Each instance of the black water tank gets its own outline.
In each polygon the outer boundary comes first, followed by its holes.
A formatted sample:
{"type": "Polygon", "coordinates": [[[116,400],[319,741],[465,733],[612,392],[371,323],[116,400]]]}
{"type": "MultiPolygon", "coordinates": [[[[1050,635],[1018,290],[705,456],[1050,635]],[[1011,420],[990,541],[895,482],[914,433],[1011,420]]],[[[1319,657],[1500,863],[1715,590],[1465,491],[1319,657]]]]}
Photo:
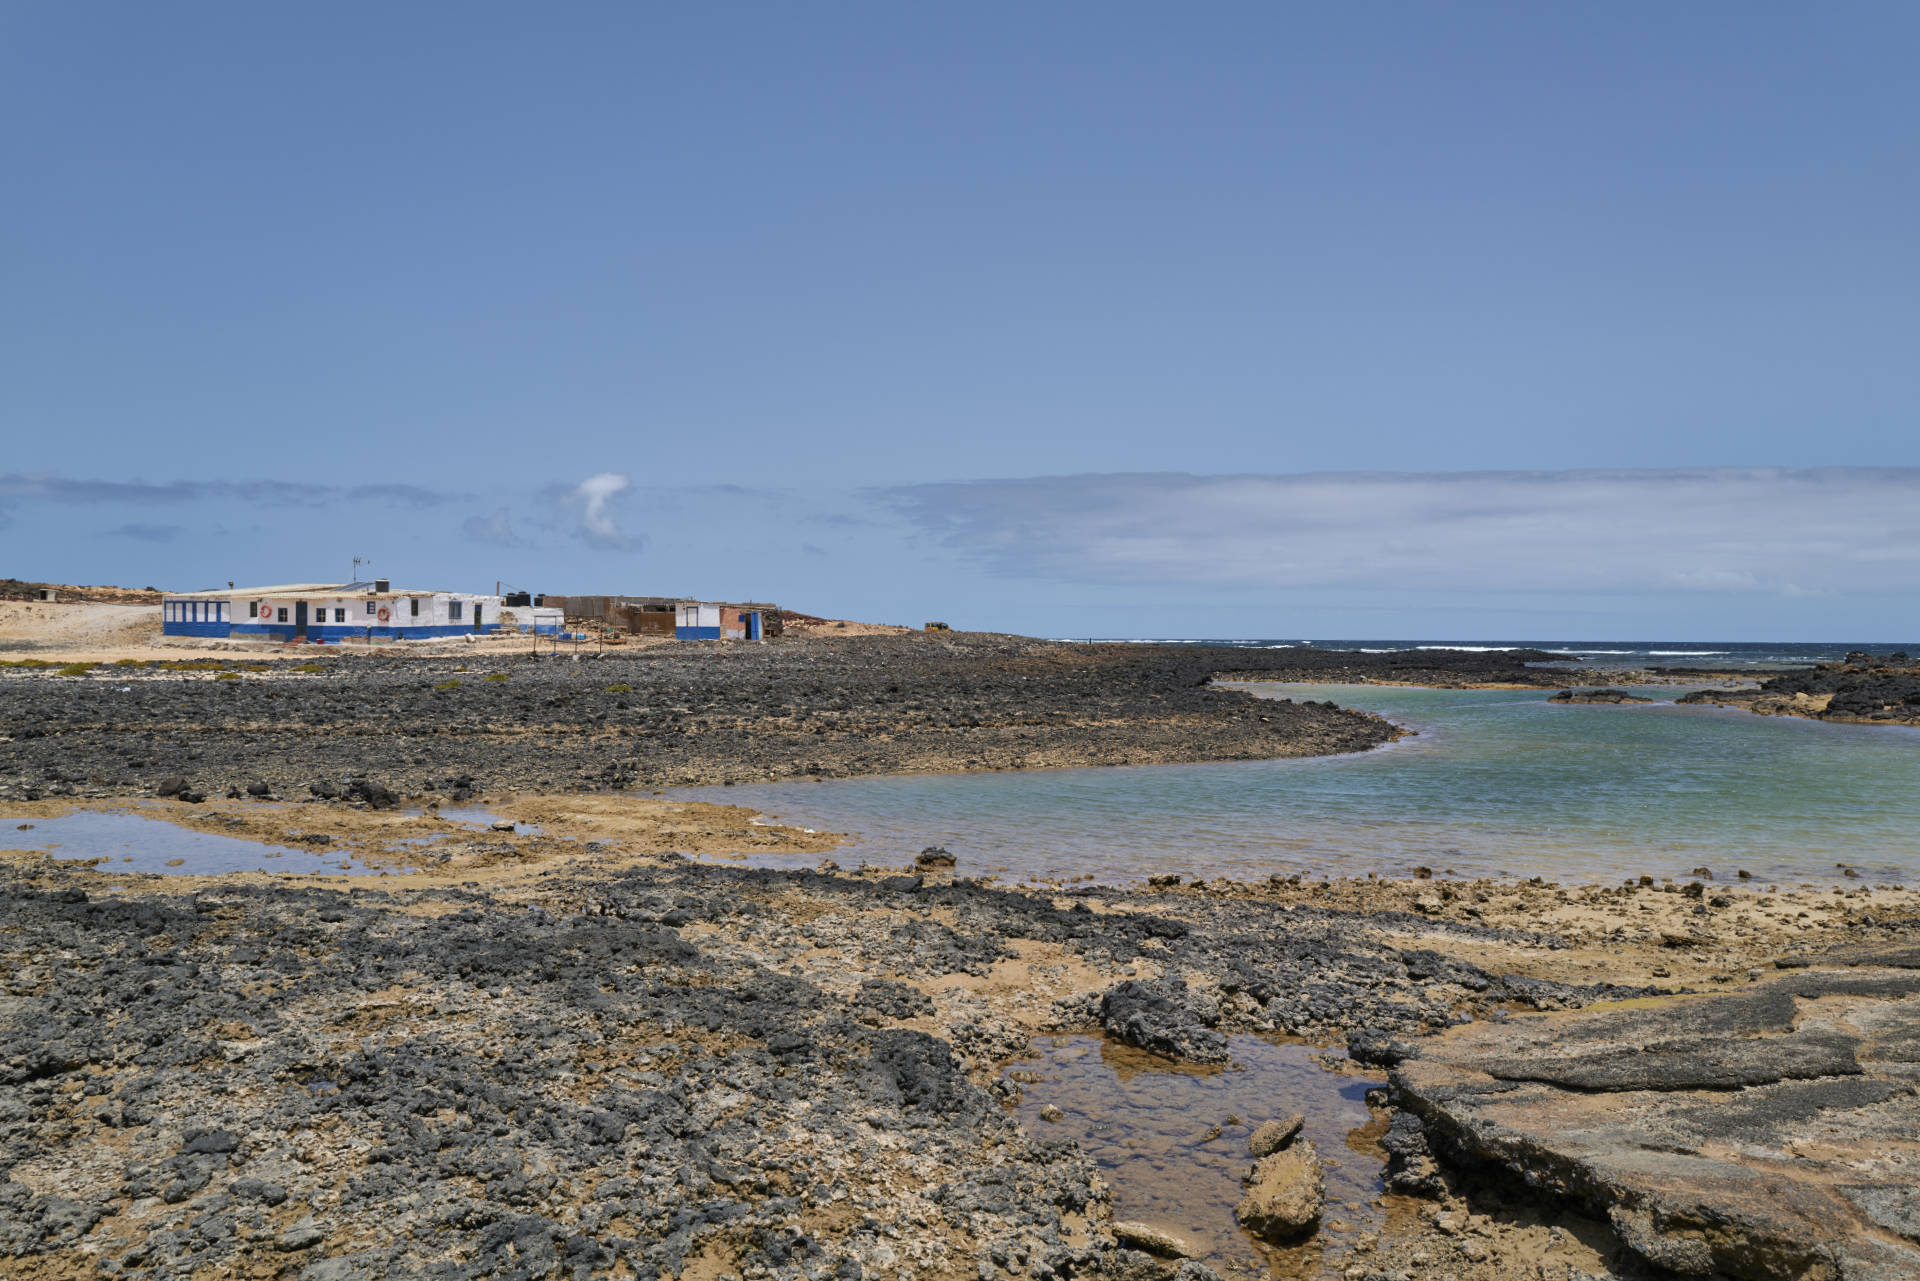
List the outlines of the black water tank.
{"type": "Polygon", "coordinates": [[[525,592],[507,594],[503,599],[503,605],[511,607],[528,607],[533,603],[529,593],[525,592]]]}
{"type": "Polygon", "coordinates": [[[384,579],[376,579],[374,582],[374,591],[377,593],[385,593],[390,591],[390,580],[384,579]]]}

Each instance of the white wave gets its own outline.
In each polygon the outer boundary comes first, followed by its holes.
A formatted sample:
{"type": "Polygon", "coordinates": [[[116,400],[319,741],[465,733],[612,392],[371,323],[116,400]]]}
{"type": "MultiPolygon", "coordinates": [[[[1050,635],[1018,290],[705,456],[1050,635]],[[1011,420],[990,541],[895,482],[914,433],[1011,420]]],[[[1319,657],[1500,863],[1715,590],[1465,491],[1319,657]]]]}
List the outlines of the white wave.
{"type": "MultiPolygon", "coordinates": [[[[1412,647],[1421,650],[1445,650],[1469,652],[1499,652],[1520,647],[1513,645],[1481,646],[1461,645],[1429,644],[1412,647]]],[[[1364,651],[1367,652],[1396,652],[1389,650],[1385,651],[1364,651]]]]}
{"type": "Polygon", "coordinates": [[[1731,651],[1672,651],[1650,650],[1646,652],[1651,656],[1690,656],[1694,657],[1724,655],[1731,651]]]}

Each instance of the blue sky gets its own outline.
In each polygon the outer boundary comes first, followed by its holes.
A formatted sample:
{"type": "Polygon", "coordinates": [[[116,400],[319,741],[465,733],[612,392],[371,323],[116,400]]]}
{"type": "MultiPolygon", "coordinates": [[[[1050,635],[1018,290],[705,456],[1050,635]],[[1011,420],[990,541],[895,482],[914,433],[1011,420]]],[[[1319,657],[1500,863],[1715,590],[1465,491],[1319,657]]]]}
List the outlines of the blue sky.
{"type": "Polygon", "coordinates": [[[1466,6],[775,6],[20,4],[1,13],[0,390],[0,575],[187,586],[344,575],[356,554],[405,581],[770,598],[815,612],[1054,634],[1903,638],[1920,635],[1920,361],[1920,95],[1908,66],[1920,19],[1912,5],[1466,6]]]}

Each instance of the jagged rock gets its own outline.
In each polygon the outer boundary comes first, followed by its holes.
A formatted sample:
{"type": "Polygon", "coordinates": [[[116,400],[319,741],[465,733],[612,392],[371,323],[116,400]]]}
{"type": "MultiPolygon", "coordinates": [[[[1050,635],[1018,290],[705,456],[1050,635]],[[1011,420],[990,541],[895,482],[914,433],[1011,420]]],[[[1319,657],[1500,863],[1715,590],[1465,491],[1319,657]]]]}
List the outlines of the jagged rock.
{"type": "Polygon", "coordinates": [[[1550,696],[1550,701],[1577,704],[1606,704],[1649,703],[1652,699],[1617,689],[1607,688],[1590,690],[1561,690],[1550,696]]]}
{"type": "Polygon", "coordinates": [[[1101,1003],[1101,1023],[1108,1033],[1128,1044],[1173,1058],[1183,1058],[1198,1062],[1224,1062],[1228,1060],[1227,1038],[1212,1028],[1218,1021],[1218,1010],[1191,1001],[1185,981],[1176,979],[1152,982],[1129,979],[1104,993],[1101,1003]]]}

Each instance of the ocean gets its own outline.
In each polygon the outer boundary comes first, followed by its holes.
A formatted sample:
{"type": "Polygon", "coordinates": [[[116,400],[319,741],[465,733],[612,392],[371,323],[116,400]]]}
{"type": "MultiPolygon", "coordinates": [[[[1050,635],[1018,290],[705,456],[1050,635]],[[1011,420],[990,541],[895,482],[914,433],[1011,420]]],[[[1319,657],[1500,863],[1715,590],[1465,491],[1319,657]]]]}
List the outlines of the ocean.
{"type": "Polygon", "coordinates": [[[1681,666],[1731,669],[1812,665],[1839,660],[1853,650],[1881,656],[1900,651],[1920,656],[1920,642],[1835,642],[1597,641],[1506,639],[1455,641],[1424,639],[1270,639],[1116,638],[1055,638],[1065,641],[1103,641],[1129,643],[1213,645],[1259,649],[1308,648],[1376,653],[1425,649],[1482,652],[1511,649],[1533,649],[1564,656],[1569,665],[1609,667],[1681,666]]]}

